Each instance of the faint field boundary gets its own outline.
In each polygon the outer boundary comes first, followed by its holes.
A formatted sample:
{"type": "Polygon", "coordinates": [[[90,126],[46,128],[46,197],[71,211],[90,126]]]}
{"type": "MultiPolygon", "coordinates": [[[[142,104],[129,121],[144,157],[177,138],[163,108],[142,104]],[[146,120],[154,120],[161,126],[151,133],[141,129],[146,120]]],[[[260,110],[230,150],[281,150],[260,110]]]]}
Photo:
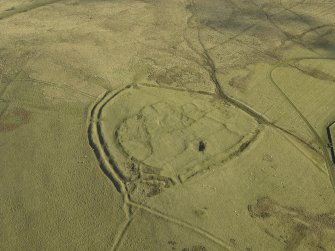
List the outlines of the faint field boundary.
{"type": "Polygon", "coordinates": [[[334,0],[280,0],[280,3],[283,4],[292,4],[297,3],[302,5],[309,4],[317,5],[326,4],[335,4],[334,0]]]}
{"type": "Polygon", "coordinates": [[[8,18],[17,14],[23,13],[41,7],[61,1],[59,0],[38,0],[36,1],[31,2],[33,3],[21,4],[23,5],[13,7],[2,12],[0,12],[0,20],[7,18],[8,18]]]}

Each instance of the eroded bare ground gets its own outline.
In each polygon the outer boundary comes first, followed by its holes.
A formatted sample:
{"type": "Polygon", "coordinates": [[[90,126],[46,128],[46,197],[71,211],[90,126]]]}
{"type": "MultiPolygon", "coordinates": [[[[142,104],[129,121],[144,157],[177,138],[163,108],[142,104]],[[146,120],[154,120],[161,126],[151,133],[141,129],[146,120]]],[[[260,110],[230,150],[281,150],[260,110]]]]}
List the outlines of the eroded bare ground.
{"type": "Polygon", "coordinates": [[[320,214],[307,212],[302,208],[287,207],[279,204],[268,197],[259,198],[254,205],[249,205],[248,208],[251,217],[255,217],[264,220],[273,218],[272,220],[276,223],[270,226],[272,227],[264,226],[264,230],[269,236],[281,242],[285,243],[285,250],[296,250],[304,241],[309,248],[314,248],[320,250],[331,250],[335,241],[333,233],[335,229],[335,223],[334,210],[320,214]],[[273,228],[275,229],[282,228],[282,224],[291,228],[289,232],[284,235],[272,234],[269,228],[273,228]]]}
{"type": "Polygon", "coordinates": [[[37,248],[52,249],[73,248],[77,249],[154,250],[335,250],[334,211],[334,166],[331,161],[325,128],[335,117],[335,62],[335,4],[328,1],[237,1],[201,0],[179,1],[4,1],[0,3],[0,93],[0,152],[5,166],[2,170],[4,179],[3,218],[7,225],[2,231],[4,249],[23,249],[27,245],[37,248]],[[33,154],[21,146],[24,140],[30,140],[33,154]],[[109,178],[104,180],[101,171],[109,178]],[[85,194],[83,201],[79,194],[85,194]]]}

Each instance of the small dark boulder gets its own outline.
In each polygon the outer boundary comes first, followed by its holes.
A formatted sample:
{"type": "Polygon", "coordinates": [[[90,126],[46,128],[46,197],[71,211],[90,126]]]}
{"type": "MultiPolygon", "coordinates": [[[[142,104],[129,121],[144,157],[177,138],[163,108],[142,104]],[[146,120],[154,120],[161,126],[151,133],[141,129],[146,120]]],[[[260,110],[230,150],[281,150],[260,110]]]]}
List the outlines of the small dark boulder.
{"type": "Polygon", "coordinates": [[[200,152],[204,152],[206,147],[205,143],[202,141],[201,142],[200,140],[198,149],[200,152]]]}

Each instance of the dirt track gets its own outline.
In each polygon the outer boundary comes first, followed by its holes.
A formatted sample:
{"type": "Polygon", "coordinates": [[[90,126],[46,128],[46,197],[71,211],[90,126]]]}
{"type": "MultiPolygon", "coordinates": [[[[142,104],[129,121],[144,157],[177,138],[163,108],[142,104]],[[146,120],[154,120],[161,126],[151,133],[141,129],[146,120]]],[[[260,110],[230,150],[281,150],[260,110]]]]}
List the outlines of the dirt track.
{"type": "Polygon", "coordinates": [[[71,249],[116,250],[335,250],[334,213],[334,171],[326,128],[335,118],[335,14],[335,4],[329,1],[279,1],[256,0],[250,1],[210,0],[171,1],[35,0],[17,0],[0,2],[0,102],[1,210],[0,249],[7,250],[67,250],[71,249]]]}

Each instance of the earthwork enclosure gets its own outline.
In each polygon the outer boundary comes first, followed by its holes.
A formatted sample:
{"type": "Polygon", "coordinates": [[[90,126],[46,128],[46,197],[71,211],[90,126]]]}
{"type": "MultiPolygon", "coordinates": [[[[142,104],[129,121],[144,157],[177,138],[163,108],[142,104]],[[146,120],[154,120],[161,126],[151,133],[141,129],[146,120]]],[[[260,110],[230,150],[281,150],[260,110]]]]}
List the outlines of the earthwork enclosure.
{"type": "Polygon", "coordinates": [[[335,7],[334,1],[302,0],[168,0],[1,0],[0,5],[0,223],[0,250],[175,250],[184,251],[247,250],[335,250],[334,142],[335,96],[335,7]]]}

